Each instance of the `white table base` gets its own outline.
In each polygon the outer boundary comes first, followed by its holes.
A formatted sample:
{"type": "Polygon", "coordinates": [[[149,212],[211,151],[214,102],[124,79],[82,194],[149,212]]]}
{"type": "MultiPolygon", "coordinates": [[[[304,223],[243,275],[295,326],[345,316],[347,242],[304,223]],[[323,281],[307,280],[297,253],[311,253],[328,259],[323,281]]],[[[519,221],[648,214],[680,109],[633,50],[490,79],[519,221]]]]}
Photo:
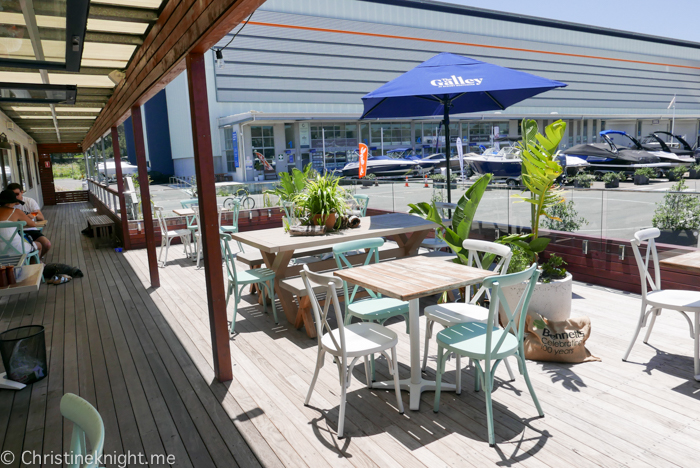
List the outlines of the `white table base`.
{"type": "MultiPolygon", "coordinates": [[[[421,338],[419,317],[420,313],[419,299],[414,299],[409,301],[410,352],[411,370],[411,379],[400,380],[400,386],[402,390],[408,390],[410,395],[410,401],[409,408],[412,410],[419,410],[421,393],[424,391],[435,391],[436,381],[423,379],[421,371],[421,338]]],[[[376,382],[372,384],[372,388],[393,390],[394,386],[393,381],[376,382]]],[[[444,383],[441,386],[441,391],[456,391],[456,385],[444,383]]]]}

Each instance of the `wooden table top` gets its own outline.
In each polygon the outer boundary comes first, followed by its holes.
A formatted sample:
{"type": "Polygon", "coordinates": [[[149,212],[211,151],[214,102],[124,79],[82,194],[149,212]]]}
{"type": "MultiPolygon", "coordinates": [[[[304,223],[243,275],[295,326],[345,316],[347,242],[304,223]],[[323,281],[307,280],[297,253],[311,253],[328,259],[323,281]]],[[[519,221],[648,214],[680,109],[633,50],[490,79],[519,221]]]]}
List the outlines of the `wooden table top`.
{"type": "Polygon", "coordinates": [[[688,253],[664,259],[659,262],[661,267],[662,266],[682,270],[696,273],[700,273],[700,250],[696,250],[688,253]]]}
{"type": "Polygon", "coordinates": [[[34,264],[30,265],[26,265],[22,266],[22,275],[20,279],[16,284],[0,288],[0,297],[5,296],[38,291],[40,285],[42,274],[43,274],[44,264],[34,264]]]}
{"type": "Polygon", "coordinates": [[[257,248],[265,252],[274,253],[294,250],[304,248],[334,244],[347,241],[377,237],[382,237],[434,229],[437,225],[420,217],[412,215],[399,213],[393,213],[384,215],[365,217],[361,218],[361,226],[354,229],[347,229],[318,236],[291,236],[281,228],[277,228],[243,232],[231,234],[233,239],[257,248]]]}
{"type": "Polygon", "coordinates": [[[395,260],[335,271],[334,274],[349,283],[356,284],[389,297],[407,301],[478,283],[495,274],[490,271],[454,263],[449,259],[420,256],[414,256],[395,260]]]}
{"type": "Polygon", "coordinates": [[[184,209],[180,208],[182,209],[172,209],[173,213],[179,216],[191,216],[195,215],[194,210],[188,208],[184,209]]]}
{"type": "Polygon", "coordinates": [[[36,226],[38,227],[42,227],[42,228],[46,226],[48,222],[47,220],[43,220],[41,221],[36,221],[36,226]]]}

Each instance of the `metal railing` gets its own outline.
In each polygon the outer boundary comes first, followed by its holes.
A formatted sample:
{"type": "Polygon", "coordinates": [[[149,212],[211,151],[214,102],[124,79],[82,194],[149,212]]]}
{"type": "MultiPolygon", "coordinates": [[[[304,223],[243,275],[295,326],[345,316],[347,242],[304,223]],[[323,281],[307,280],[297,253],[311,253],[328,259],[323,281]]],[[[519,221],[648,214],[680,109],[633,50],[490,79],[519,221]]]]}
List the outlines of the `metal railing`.
{"type": "Polygon", "coordinates": [[[177,176],[171,176],[169,179],[169,183],[168,185],[174,188],[185,189],[193,189],[196,185],[196,176],[189,176],[185,177],[177,176]]]}

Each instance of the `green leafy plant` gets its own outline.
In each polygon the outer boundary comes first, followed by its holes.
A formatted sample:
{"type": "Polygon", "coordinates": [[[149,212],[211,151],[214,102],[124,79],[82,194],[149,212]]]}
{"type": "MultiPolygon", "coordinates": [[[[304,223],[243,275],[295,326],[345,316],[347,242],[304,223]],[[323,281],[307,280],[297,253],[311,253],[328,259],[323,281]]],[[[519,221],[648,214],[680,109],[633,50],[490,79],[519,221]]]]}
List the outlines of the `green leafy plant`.
{"type": "Polygon", "coordinates": [[[670,191],[666,193],[662,202],[657,203],[652,222],[653,226],[659,229],[670,230],[695,230],[700,228],[700,200],[694,195],[682,192],[687,188],[684,179],[673,185],[670,191]]]}
{"type": "Polygon", "coordinates": [[[644,176],[648,178],[652,178],[656,176],[656,173],[652,168],[648,167],[643,167],[635,170],[634,175],[637,176],[644,176]]]}
{"type": "Polygon", "coordinates": [[[431,180],[435,181],[436,182],[442,182],[446,180],[446,176],[442,174],[434,174],[430,176],[431,180]]]}
{"type": "Polygon", "coordinates": [[[574,177],[574,181],[578,187],[585,188],[591,188],[592,184],[596,177],[586,173],[580,172],[574,177]]]}
{"type": "MultiPolygon", "coordinates": [[[[528,248],[524,248],[512,243],[509,244],[512,254],[507,273],[515,273],[526,270],[533,262],[533,257],[532,253],[528,248]]],[[[495,241],[498,243],[506,243],[504,238],[495,241]]]]}
{"type": "Polygon", "coordinates": [[[688,169],[696,172],[700,172],[700,162],[699,164],[695,164],[689,167],[688,169]]]}
{"type": "Polygon", "coordinates": [[[264,191],[269,195],[274,195],[278,197],[280,203],[293,201],[305,188],[308,180],[314,177],[315,173],[310,163],[304,169],[304,171],[294,168],[291,175],[285,172],[280,173],[280,180],[273,190],[264,191]]]}
{"type": "Polygon", "coordinates": [[[622,171],[618,173],[618,176],[620,181],[626,181],[628,178],[627,173],[626,173],[623,171],[622,171]]]}
{"type": "Polygon", "coordinates": [[[546,262],[541,266],[542,274],[539,280],[544,283],[548,283],[554,280],[565,278],[567,271],[563,266],[568,264],[563,259],[555,254],[552,254],[546,262]]]}
{"type": "Polygon", "coordinates": [[[410,213],[416,214],[439,225],[444,237],[445,241],[451,249],[458,257],[453,262],[468,265],[468,252],[462,246],[463,241],[468,238],[477,208],[492,177],[491,174],[485,174],[478,179],[465,193],[457,203],[457,207],[453,213],[451,226],[445,225],[439,209],[436,207],[434,202],[431,204],[424,202],[413,204],[409,204],[410,208],[410,213]]]}
{"type": "Polygon", "coordinates": [[[681,180],[687,171],[687,168],[684,166],[678,166],[671,168],[668,172],[668,176],[669,180],[681,180]]]}
{"type": "Polygon", "coordinates": [[[377,178],[376,174],[372,173],[368,174],[363,178],[370,180],[376,180],[377,178]]]}
{"type": "MultiPolygon", "coordinates": [[[[547,229],[556,231],[573,232],[577,231],[583,226],[590,223],[584,218],[579,216],[572,199],[567,203],[562,203],[552,207],[547,210],[549,217],[544,220],[542,226],[547,229]]],[[[608,173],[615,175],[614,173],[608,173]]]]}
{"type": "Polygon", "coordinates": [[[347,195],[345,189],[339,186],[340,178],[328,173],[322,175],[318,175],[307,181],[303,191],[294,196],[293,200],[297,206],[307,212],[312,221],[316,215],[320,218],[317,222],[322,225],[326,220],[333,212],[337,215],[337,223],[340,223],[340,217],[345,213],[347,208],[346,199],[347,195]]]}
{"type": "Polygon", "coordinates": [[[621,180],[620,179],[620,174],[618,173],[610,172],[606,172],[602,177],[602,181],[606,183],[610,183],[621,180]]]}

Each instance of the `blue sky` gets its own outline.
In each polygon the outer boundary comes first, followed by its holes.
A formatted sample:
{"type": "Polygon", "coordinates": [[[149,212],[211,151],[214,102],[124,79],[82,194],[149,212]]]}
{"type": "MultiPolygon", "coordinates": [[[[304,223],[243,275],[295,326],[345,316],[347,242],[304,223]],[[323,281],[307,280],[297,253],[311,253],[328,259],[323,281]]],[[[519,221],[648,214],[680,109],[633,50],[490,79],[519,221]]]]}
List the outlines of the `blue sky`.
{"type": "Polygon", "coordinates": [[[441,0],[448,2],[488,9],[592,25],[696,42],[700,42],[700,0],[669,0],[663,1],[653,0],[534,0],[441,0]]]}

